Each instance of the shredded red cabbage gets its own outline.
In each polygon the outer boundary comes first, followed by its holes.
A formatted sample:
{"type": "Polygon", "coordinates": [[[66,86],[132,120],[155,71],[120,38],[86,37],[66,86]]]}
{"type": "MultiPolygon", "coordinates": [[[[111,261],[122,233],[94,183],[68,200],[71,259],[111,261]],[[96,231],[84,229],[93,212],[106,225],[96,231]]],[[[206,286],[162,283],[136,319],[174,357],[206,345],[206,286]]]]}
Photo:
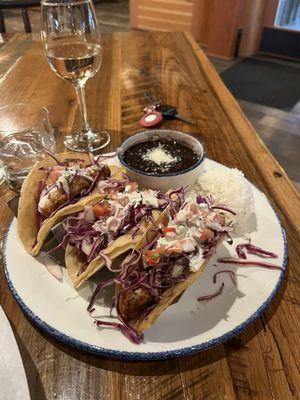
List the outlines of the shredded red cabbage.
{"type": "Polygon", "coordinates": [[[114,283],[114,279],[111,279],[106,281],[98,283],[94,291],[87,309],[88,312],[92,312],[94,308],[94,306],[98,296],[100,296],[100,295],[104,288],[109,286],[113,284],[114,283]]]}
{"type": "Polygon", "coordinates": [[[236,252],[239,258],[243,259],[247,259],[246,252],[250,254],[256,255],[265,258],[278,258],[278,255],[272,252],[263,249],[252,244],[251,244],[251,243],[250,239],[248,243],[240,244],[236,246],[236,252]]]}
{"type": "Polygon", "coordinates": [[[196,199],[197,203],[200,204],[206,204],[210,210],[218,209],[221,210],[228,212],[234,215],[236,215],[236,214],[233,210],[229,208],[225,205],[219,204],[215,204],[215,200],[213,196],[211,195],[206,196],[198,195],[196,199]]]}
{"type": "Polygon", "coordinates": [[[46,149],[44,151],[52,158],[54,159],[57,164],[58,165],[62,166],[64,164],[58,160],[52,152],[46,149]]]}
{"type": "Polygon", "coordinates": [[[93,181],[88,189],[83,189],[80,195],[82,197],[89,195],[95,188],[97,184],[100,180],[104,180],[110,177],[110,170],[108,166],[106,165],[102,165],[98,167],[101,167],[100,171],[98,172],[93,180],[93,181]]]}
{"type": "Polygon", "coordinates": [[[265,268],[270,269],[282,270],[282,267],[277,265],[265,262],[254,260],[245,260],[237,258],[231,257],[227,257],[229,258],[219,258],[217,261],[217,262],[227,264],[234,264],[248,266],[257,266],[265,268]]]}
{"type": "Polygon", "coordinates": [[[228,274],[231,280],[235,286],[237,286],[236,277],[236,273],[234,271],[228,270],[224,270],[216,272],[213,276],[213,282],[216,283],[217,277],[217,275],[226,273],[227,274],[228,274]]]}
{"type": "Polygon", "coordinates": [[[217,209],[221,210],[226,211],[234,215],[236,215],[236,213],[234,211],[227,207],[222,205],[215,205],[217,206],[213,206],[212,209],[215,210],[213,209],[217,209]]]}
{"type": "Polygon", "coordinates": [[[112,272],[120,272],[120,268],[114,269],[112,267],[112,259],[106,254],[100,251],[99,254],[103,259],[107,268],[112,272]]]}
{"type": "Polygon", "coordinates": [[[143,342],[144,336],[142,333],[139,333],[131,327],[121,324],[122,323],[111,322],[96,320],[95,322],[98,327],[101,326],[107,326],[113,328],[119,329],[123,334],[125,336],[132,342],[135,344],[139,344],[143,342]]]}
{"type": "Polygon", "coordinates": [[[212,208],[214,201],[213,197],[210,195],[206,196],[202,196],[201,194],[197,196],[196,200],[198,204],[206,204],[210,210],[212,208]]]}
{"type": "Polygon", "coordinates": [[[123,234],[127,233],[130,230],[138,225],[142,219],[144,217],[148,215],[152,212],[153,208],[146,205],[137,203],[138,204],[133,204],[129,206],[128,211],[124,218],[122,220],[117,229],[113,234],[113,239],[115,239],[123,234]]]}
{"type": "Polygon", "coordinates": [[[126,186],[130,181],[126,179],[120,180],[113,178],[109,178],[105,181],[99,181],[97,187],[99,192],[108,193],[112,192],[123,191],[126,186]]]}
{"type": "Polygon", "coordinates": [[[185,197],[188,186],[183,187],[183,186],[175,190],[173,190],[167,193],[168,197],[170,201],[170,206],[176,210],[177,213],[184,203],[185,199],[185,197]],[[175,194],[176,196],[174,197],[173,195],[175,194]]]}
{"type": "Polygon", "coordinates": [[[102,162],[108,159],[115,158],[117,154],[117,152],[113,152],[112,154],[102,155],[98,155],[98,156],[94,158],[96,163],[102,162]]]}
{"type": "Polygon", "coordinates": [[[65,220],[63,225],[65,230],[68,235],[68,243],[82,251],[83,240],[89,242],[92,246],[90,254],[87,258],[88,263],[92,261],[92,259],[96,257],[102,249],[106,248],[109,242],[110,238],[108,232],[99,232],[94,230],[93,227],[94,222],[88,221],[84,219],[80,218],[70,217],[65,220]]]}
{"type": "Polygon", "coordinates": [[[217,297],[222,294],[224,286],[224,282],[223,282],[219,289],[215,292],[215,293],[203,296],[198,297],[197,300],[197,301],[201,302],[203,301],[205,302],[210,300],[216,297],[217,297]]]}

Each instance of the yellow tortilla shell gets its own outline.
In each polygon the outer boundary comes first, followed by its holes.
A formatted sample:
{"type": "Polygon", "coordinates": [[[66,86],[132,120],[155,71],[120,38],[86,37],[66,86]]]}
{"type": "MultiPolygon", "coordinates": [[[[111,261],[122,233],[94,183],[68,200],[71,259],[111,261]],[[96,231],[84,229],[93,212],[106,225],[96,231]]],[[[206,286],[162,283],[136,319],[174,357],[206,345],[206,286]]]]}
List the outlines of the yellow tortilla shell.
{"type": "MultiPolygon", "coordinates": [[[[83,263],[78,255],[78,251],[75,247],[68,244],[66,248],[65,261],[70,278],[72,281],[75,288],[79,287],[89,278],[93,275],[106,264],[101,256],[97,256],[88,266],[85,271],[78,275],[83,263]]],[[[109,244],[107,248],[101,251],[114,261],[117,257],[131,249],[140,248],[145,242],[148,229],[154,225],[150,222],[142,221],[138,234],[133,239],[130,231],[126,234],[119,237],[110,244],[109,244]]],[[[160,221],[162,213],[155,210],[152,214],[154,219],[156,222],[160,221]]]]}
{"type": "MultiPolygon", "coordinates": [[[[61,209],[51,217],[44,221],[39,231],[37,231],[36,222],[36,202],[35,198],[37,189],[38,182],[45,178],[45,171],[39,169],[43,167],[55,166],[56,164],[55,160],[49,156],[37,163],[25,179],[21,190],[18,211],[17,227],[19,237],[23,245],[27,252],[34,256],[37,255],[52,227],[58,223],[67,215],[81,211],[84,207],[94,201],[100,201],[104,194],[95,193],[83,198],[76,203],[65,207],[61,209]]],[[[60,161],[65,161],[68,159],[84,159],[83,166],[90,165],[90,160],[88,154],[68,153],[61,153],[54,156],[60,161]]],[[[110,166],[112,176],[121,175],[122,168],[110,166]]]]}

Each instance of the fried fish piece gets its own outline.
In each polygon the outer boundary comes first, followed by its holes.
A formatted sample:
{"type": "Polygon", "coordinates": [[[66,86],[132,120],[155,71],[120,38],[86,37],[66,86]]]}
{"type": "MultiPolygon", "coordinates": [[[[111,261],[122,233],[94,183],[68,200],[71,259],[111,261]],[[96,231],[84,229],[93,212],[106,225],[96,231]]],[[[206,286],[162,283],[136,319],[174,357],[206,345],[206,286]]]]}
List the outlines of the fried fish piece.
{"type": "Polygon", "coordinates": [[[57,209],[76,196],[81,194],[82,191],[90,187],[97,175],[101,175],[101,179],[107,179],[110,175],[110,169],[106,166],[100,167],[93,166],[85,169],[73,167],[75,168],[67,168],[57,167],[50,172],[51,185],[45,188],[41,194],[38,205],[38,210],[41,215],[46,218],[50,217],[57,209]]]}
{"type": "Polygon", "coordinates": [[[43,196],[41,196],[38,207],[40,214],[47,218],[61,206],[65,203],[71,198],[81,193],[81,191],[88,188],[91,184],[90,180],[82,176],[76,176],[73,180],[69,185],[69,196],[65,191],[62,186],[56,186],[43,196]]]}
{"type": "Polygon", "coordinates": [[[134,290],[128,290],[124,291],[121,295],[123,300],[120,303],[120,311],[122,315],[126,315],[126,319],[130,320],[134,319],[140,315],[146,307],[153,302],[153,298],[150,293],[147,289],[143,287],[139,287],[138,289],[134,290]]]}

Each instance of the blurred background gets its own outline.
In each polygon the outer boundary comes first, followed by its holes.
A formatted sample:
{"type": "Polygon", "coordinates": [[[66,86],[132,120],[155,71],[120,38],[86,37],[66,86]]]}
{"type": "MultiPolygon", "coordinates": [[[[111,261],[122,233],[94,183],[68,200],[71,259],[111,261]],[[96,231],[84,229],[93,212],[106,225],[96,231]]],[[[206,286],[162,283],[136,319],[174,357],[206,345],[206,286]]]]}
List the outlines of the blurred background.
{"type": "MultiPolygon", "coordinates": [[[[300,0],[96,0],[95,5],[102,32],[128,31],[132,30],[185,31],[190,32],[210,59],[226,85],[236,98],[247,116],[267,146],[283,167],[296,186],[300,189],[300,18],[300,0]]],[[[3,46],[7,36],[22,32],[40,32],[40,15],[39,0],[0,0],[0,29],[3,34],[3,46]]],[[[6,61],[0,60],[1,75],[6,61]]]]}

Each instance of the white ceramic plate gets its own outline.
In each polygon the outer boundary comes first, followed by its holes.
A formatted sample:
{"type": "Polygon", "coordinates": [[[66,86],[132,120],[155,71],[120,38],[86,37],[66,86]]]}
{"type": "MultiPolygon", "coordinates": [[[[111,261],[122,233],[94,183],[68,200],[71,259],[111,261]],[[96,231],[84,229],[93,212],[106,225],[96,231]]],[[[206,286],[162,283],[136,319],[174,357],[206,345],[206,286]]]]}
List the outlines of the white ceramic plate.
{"type": "Polygon", "coordinates": [[[0,306],[0,384],[0,394],[1,400],[30,400],[29,390],[24,369],[18,347],[8,320],[2,308],[0,306]]]}
{"type": "MultiPolygon", "coordinates": [[[[63,284],[56,280],[47,272],[46,268],[24,250],[17,236],[16,220],[13,220],[4,243],[4,267],[10,289],[23,310],[38,326],[61,341],[80,349],[105,356],[129,359],[161,359],[189,354],[222,343],[237,334],[256,318],[257,318],[273,297],[278,289],[283,278],[287,255],[285,234],[277,216],[264,195],[253,186],[256,222],[256,229],[250,234],[253,243],[278,254],[277,264],[283,267],[282,271],[265,269],[256,267],[218,267],[222,269],[233,269],[237,271],[238,288],[234,288],[227,274],[218,275],[217,284],[213,284],[212,278],[217,269],[213,264],[217,257],[233,254],[236,243],[240,243],[242,239],[236,238],[233,247],[226,244],[219,246],[217,254],[213,257],[201,279],[187,289],[178,303],[171,306],[161,315],[154,326],[145,332],[145,343],[138,345],[131,344],[119,331],[105,328],[101,329],[97,328],[86,310],[91,291],[92,282],[87,284],[78,292],[72,287],[65,270],[63,284]],[[222,282],[226,282],[222,295],[206,303],[198,303],[196,297],[214,293],[222,282]]],[[[102,300],[97,304],[96,315],[102,317],[109,314],[111,294],[108,293],[106,303],[102,300]]],[[[205,169],[217,166],[227,168],[210,160],[206,160],[205,169]]]]}

